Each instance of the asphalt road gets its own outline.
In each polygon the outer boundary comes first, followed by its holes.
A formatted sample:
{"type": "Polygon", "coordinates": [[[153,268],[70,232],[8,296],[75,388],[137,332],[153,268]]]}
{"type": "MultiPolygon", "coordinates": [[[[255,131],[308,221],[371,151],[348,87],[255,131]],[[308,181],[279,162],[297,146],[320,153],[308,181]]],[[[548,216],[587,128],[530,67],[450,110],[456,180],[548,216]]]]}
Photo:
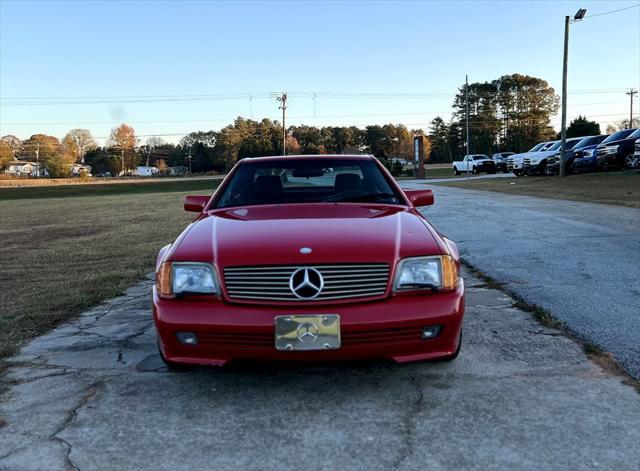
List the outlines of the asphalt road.
{"type": "Polygon", "coordinates": [[[402,366],[383,362],[333,365],[239,365],[181,373],[168,373],[157,356],[150,304],[151,279],[132,287],[124,296],[102,304],[24,347],[19,355],[10,360],[9,390],[0,400],[0,469],[11,471],[48,470],[125,470],[260,469],[444,470],[448,469],[511,470],[608,469],[637,471],[640,460],[640,394],[588,360],[579,346],[556,330],[544,328],[527,313],[514,309],[510,298],[466,274],[467,307],[464,344],[460,357],[453,363],[420,363],[402,366]]]}
{"type": "MultiPolygon", "coordinates": [[[[607,205],[548,199],[434,186],[435,205],[423,211],[441,232],[457,242],[464,258],[481,271],[500,282],[506,283],[510,289],[527,300],[548,310],[580,337],[613,354],[634,377],[640,378],[640,210],[607,205]]],[[[426,188],[413,182],[403,182],[405,186],[426,188]]]]}

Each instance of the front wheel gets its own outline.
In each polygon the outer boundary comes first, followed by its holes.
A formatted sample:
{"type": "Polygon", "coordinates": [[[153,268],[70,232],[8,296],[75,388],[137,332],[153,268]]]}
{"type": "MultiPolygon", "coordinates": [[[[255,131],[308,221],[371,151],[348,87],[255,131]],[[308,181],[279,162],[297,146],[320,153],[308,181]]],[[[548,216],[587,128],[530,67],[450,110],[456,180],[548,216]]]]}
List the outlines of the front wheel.
{"type": "Polygon", "coordinates": [[[462,174],[461,173],[458,169],[454,167],[453,171],[454,175],[458,176],[462,174]]]}
{"type": "Polygon", "coordinates": [[[523,175],[523,172],[520,170],[513,170],[514,175],[517,177],[519,177],[523,175]]]}
{"type": "Polygon", "coordinates": [[[627,169],[631,169],[636,168],[636,166],[635,159],[633,153],[625,158],[624,164],[624,168],[627,169]]]}

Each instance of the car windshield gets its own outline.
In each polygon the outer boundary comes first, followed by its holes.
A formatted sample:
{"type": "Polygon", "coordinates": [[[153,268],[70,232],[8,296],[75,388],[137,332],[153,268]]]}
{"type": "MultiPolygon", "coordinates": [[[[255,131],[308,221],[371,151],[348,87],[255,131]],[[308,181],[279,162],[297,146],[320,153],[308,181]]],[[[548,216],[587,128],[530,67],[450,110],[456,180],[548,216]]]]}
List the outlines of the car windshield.
{"type": "Polygon", "coordinates": [[[558,141],[554,143],[549,147],[542,150],[548,151],[552,151],[559,150],[561,146],[561,141],[558,141]]]}
{"type": "Polygon", "coordinates": [[[638,128],[632,133],[627,137],[629,138],[640,138],[640,128],[638,128]]]}
{"type": "Polygon", "coordinates": [[[572,140],[567,140],[565,146],[565,147],[567,150],[572,149],[583,139],[574,139],[572,140]]]}
{"type": "Polygon", "coordinates": [[[579,142],[579,143],[574,146],[574,149],[580,149],[598,144],[603,141],[606,137],[607,136],[602,135],[600,136],[594,136],[586,137],[579,142]]]}
{"type": "Polygon", "coordinates": [[[616,132],[610,135],[605,139],[602,142],[602,144],[606,144],[606,143],[624,139],[630,135],[635,130],[633,129],[625,129],[616,132]]]}
{"type": "Polygon", "coordinates": [[[578,149],[591,145],[592,141],[594,137],[592,136],[588,136],[583,138],[579,141],[573,146],[574,149],[578,149]]]}
{"type": "Polygon", "coordinates": [[[404,204],[403,200],[373,160],[316,158],[283,160],[245,161],[241,163],[215,205],[216,208],[251,205],[310,203],[333,202],[373,202],[395,204],[404,204]]]}
{"type": "Polygon", "coordinates": [[[472,160],[483,160],[488,159],[488,156],[484,155],[475,155],[471,157],[474,159],[472,160]]]}
{"type": "Polygon", "coordinates": [[[543,142],[536,145],[527,152],[535,152],[541,149],[546,143],[543,142]]]}

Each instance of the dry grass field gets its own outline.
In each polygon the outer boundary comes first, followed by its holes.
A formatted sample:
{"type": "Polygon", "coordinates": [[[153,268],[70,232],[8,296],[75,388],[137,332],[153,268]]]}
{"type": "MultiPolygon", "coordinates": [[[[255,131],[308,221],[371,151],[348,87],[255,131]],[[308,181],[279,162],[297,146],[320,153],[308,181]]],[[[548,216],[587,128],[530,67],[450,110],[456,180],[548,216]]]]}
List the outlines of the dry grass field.
{"type": "Polygon", "coordinates": [[[188,182],[165,182],[154,185],[102,185],[97,192],[86,186],[19,189],[5,189],[0,192],[0,307],[0,358],[12,353],[22,341],[48,330],[60,322],[107,298],[115,296],[145,274],[153,270],[157,250],[175,238],[194,216],[182,209],[182,200],[185,194],[211,194],[218,182],[201,180],[188,182]],[[65,187],[72,196],[64,196],[65,187]]]}
{"type": "Polygon", "coordinates": [[[447,186],[477,190],[485,190],[539,197],[601,203],[640,208],[640,170],[628,170],[615,172],[572,175],[562,179],[555,177],[526,177],[470,180],[470,181],[440,182],[436,185],[447,186]]]}

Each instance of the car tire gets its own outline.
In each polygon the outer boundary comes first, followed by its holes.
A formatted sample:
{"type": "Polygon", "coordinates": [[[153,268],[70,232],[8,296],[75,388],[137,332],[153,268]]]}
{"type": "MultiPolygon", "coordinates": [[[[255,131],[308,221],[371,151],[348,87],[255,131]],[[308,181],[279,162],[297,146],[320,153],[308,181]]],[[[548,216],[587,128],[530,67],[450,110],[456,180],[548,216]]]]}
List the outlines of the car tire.
{"type": "Polygon", "coordinates": [[[454,175],[458,176],[462,174],[461,173],[458,169],[454,167],[453,171],[454,175]]]}
{"type": "Polygon", "coordinates": [[[634,168],[633,163],[634,159],[634,155],[633,154],[629,154],[624,160],[623,169],[630,169],[634,168]]]}
{"type": "Polygon", "coordinates": [[[439,358],[435,361],[444,362],[449,362],[455,360],[459,355],[461,350],[463,335],[461,330],[457,348],[455,352],[453,354],[439,358]]]}
{"type": "Polygon", "coordinates": [[[519,170],[513,170],[514,175],[517,177],[519,177],[523,175],[523,172],[519,170]]]}
{"type": "Polygon", "coordinates": [[[193,370],[193,366],[185,364],[172,362],[166,359],[163,354],[158,342],[158,353],[162,361],[169,370],[175,372],[181,372],[193,370]]]}
{"type": "Polygon", "coordinates": [[[478,168],[474,167],[473,168],[471,173],[474,175],[478,175],[480,172],[476,169],[478,168]]]}

